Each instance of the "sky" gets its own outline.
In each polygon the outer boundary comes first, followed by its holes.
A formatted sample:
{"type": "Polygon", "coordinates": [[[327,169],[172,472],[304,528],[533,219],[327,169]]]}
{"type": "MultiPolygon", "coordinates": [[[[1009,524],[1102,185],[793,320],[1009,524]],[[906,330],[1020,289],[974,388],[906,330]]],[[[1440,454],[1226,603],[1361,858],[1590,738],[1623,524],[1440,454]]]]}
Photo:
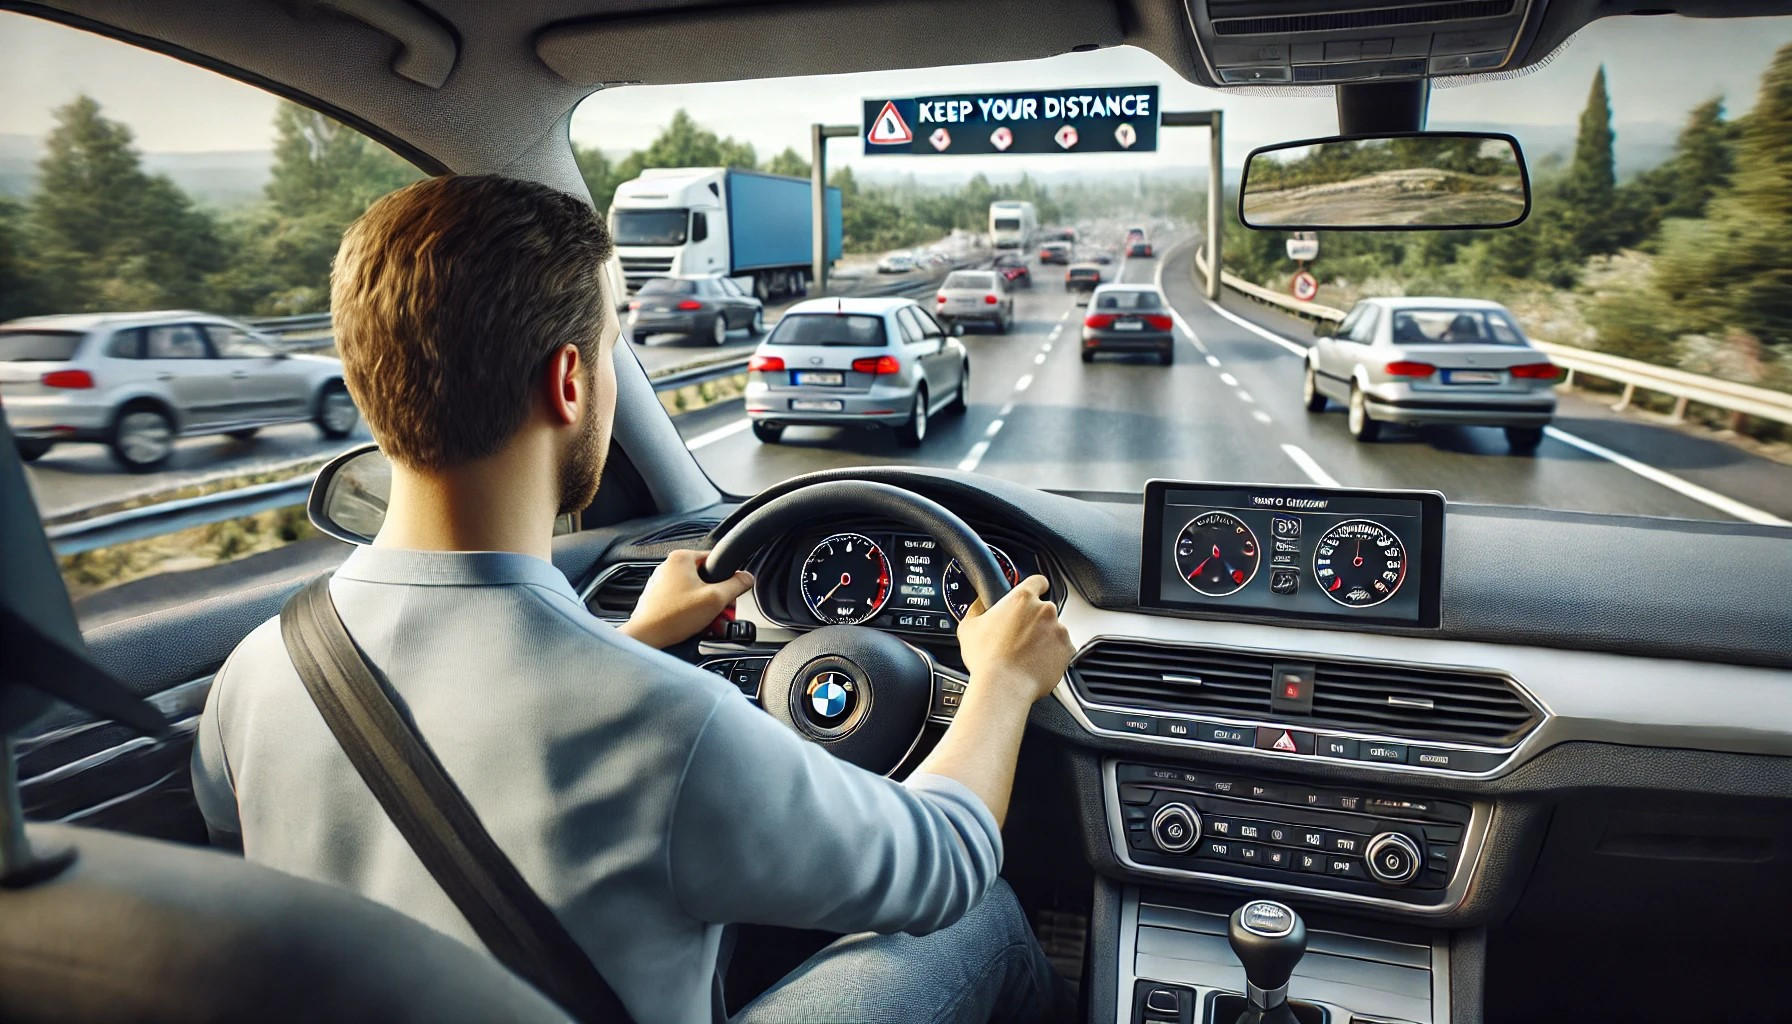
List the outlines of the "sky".
{"type": "MultiPolygon", "coordinates": [[[[574,140],[615,153],[645,147],[680,106],[711,130],[753,143],[762,160],[791,145],[806,155],[810,122],[857,123],[861,98],[1106,84],[1160,83],[1164,109],[1225,111],[1227,163],[1238,163],[1250,146],[1329,134],[1337,127],[1332,99],[1232,96],[1186,83],[1149,51],[1120,47],[1029,62],[832,76],[821,89],[815,78],[753,81],[748,103],[739,84],[627,87],[596,94],[582,104],[571,121],[574,140]]],[[[1433,92],[1431,126],[1485,122],[1509,126],[1522,140],[1527,126],[1570,126],[1576,121],[1596,66],[1605,64],[1621,139],[1625,125],[1678,125],[1692,105],[1721,94],[1732,117],[1752,105],[1759,76],[1777,48],[1792,42],[1792,19],[1606,18],[1583,31],[1549,66],[1524,78],[1433,92]]],[[[0,20],[0,134],[41,136],[52,126],[51,110],[83,90],[97,98],[109,116],[131,125],[141,151],[157,154],[270,149],[274,99],[256,88],[121,43],[7,11],[0,20]]],[[[859,146],[842,139],[829,148],[830,165],[853,164],[894,171],[1012,174],[1046,169],[1161,170],[1205,162],[1205,132],[1167,132],[1159,153],[1118,155],[858,158],[859,146]]]]}

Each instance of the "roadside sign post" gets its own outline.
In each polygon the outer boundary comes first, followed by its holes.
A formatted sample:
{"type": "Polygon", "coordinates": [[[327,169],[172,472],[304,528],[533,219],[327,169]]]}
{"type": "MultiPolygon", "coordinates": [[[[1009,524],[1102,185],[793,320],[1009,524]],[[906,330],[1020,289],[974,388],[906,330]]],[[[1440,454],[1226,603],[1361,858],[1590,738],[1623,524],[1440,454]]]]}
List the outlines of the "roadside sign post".
{"type": "Polygon", "coordinates": [[[1163,127],[1209,127],[1210,155],[1206,242],[1208,269],[1205,295],[1216,303],[1220,299],[1223,238],[1222,210],[1223,206],[1223,112],[1218,110],[1203,111],[1165,112],[1162,116],[1163,127]]]}
{"type": "Polygon", "coordinates": [[[852,137],[859,135],[859,125],[827,125],[816,123],[811,125],[812,249],[811,288],[817,293],[825,290],[828,276],[826,198],[826,139],[852,137]]]}

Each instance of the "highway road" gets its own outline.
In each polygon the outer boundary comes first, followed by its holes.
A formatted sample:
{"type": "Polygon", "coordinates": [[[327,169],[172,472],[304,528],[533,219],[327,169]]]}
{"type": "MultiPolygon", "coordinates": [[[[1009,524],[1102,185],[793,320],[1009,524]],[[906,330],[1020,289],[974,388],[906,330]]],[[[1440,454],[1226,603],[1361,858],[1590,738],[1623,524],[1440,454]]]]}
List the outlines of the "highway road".
{"type": "Polygon", "coordinates": [[[1127,260],[1118,270],[1123,281],[1160,281],[1178,317],[1176,362],[1166,369],[1145,358],[1103,357],[1090,366],[1079,361],[1080,308],[1044,274],[1035,289],[1018,293],[1016,330],[1008,336],[967,334],[972,363],[970,406],[963,416],[935,418],[928,441],[917,451],[899,449],[891,432],[809,427],[789,429],[780,445],[763,445],[752,436],[738,400],[679,418],[679,428],[701,464],[719,486],[746,495],[790,475],[824,468],[871,463],[906,463],[977,470],[1042,488],[1136,493],[1150,477],[1441,490],[1451,501],[1702,519],[1792,520],[1792,467],[1631,414],[1617,415],[1588,395],[1564,393],[1556,426],[1535,454],[1512,454],[1499,430],[1487,428],[1388,429],[1379,443],[1361,444],[1348,437],[1341,408],[1317,415],[1306,412],[1300,400],[1302,353],[1312,337],[1308,325],[1231,294],[1218,307],[1206,301],[1192,279],[1192,244],[1169,248],[1162,259],[1127,260]]]}

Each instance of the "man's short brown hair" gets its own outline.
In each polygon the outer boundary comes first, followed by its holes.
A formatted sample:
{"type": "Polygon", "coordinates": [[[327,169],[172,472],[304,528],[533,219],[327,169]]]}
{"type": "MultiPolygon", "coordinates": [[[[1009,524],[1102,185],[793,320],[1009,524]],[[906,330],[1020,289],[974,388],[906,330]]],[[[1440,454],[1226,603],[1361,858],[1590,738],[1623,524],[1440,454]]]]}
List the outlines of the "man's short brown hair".
{"type": "Polygon", "coordinates": [[[377,200],[346,232],[332,270],[334,329],[348,387],[386,454],[401,464],[435,470],[493,454],[522,426],[549,356],[563,345],[574,344],[589,367],[600,357],[605,311],[602,266],[612,252],[606,224],[587,203],[544,185],[491,175],[448,175],[423,180],[377,200]]]}

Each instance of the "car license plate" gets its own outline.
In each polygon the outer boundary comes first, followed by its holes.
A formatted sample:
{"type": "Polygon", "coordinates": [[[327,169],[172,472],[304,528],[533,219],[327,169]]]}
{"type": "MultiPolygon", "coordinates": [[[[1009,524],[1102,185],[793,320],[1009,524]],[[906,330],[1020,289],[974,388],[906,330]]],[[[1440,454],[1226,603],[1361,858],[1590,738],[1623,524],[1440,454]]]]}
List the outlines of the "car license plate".
{"type": "Polygon", "coordinates": [[[841,386],[844,382],[843,373],[835,371],[794,371],[793,376],[793,383],[799,386],[806,385],[841,386]]]}
{"type": "Polygon", "coordinates": [[[1140,321],[1132,320],[1118,320],[1113,325],[1113,330],[1132,331],[1142,330],[1143,325],[1140,321]]]}
{"type": "Polygon", "coordinates": [[[790,404],[792,411],[838,412],[843,410],[843,401],[836,399],[827,400],[807,399],[793,399],[790,404]]]}
{"type": "Polygon", "coordinates": [[[1442,375],[1444,384],[1499,384],[1502,380],[1502,373],[1494,371],[1468,370],[1445,370],[1442,375]]]}

